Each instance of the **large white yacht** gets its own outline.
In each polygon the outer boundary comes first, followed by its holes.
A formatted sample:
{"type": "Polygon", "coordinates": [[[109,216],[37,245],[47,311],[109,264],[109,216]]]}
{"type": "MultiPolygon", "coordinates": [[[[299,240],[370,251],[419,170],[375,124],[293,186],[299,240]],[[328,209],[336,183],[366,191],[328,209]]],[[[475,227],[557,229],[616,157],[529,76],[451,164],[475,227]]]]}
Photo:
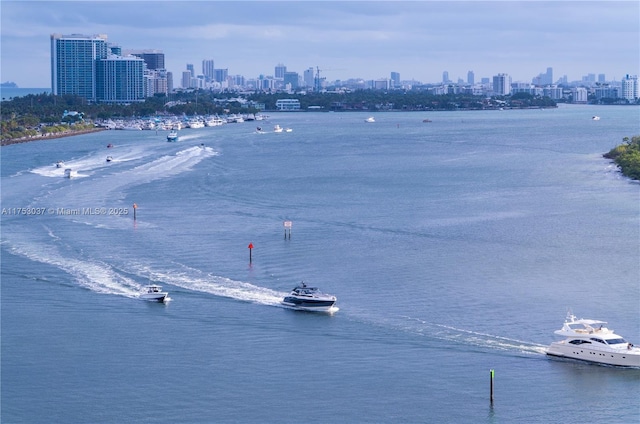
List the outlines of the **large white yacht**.
{"type": "Polygon", "coordinates": [[[618,366],[633,367],[640,367],[640,349],[606,327],[606,322],[597,320],[585,319],[577,319],[573,314],[569,313],[562,328],[553,332],[567,339],[551,343],[547,351],[548,355],[618,366]]]}
{"type": "Polygon", "coordinates": [[[334,305],[336,301],[336,297],[331,295],[320,292],[317,287],[309,287],[303,281],[299,285],[294,288],[288,296],[284,297],[282,304],[289,307],[299,310],[329,312],[333,312],[339,310],[334,305]]]}

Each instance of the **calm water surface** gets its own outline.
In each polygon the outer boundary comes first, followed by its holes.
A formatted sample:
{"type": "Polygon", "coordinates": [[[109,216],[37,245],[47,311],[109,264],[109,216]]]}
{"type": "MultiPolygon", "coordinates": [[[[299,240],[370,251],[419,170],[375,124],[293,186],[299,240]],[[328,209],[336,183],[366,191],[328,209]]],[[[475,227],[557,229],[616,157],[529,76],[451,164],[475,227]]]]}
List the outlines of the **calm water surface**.
{"type": "Polygon", "coordinates": [[[602,319],[632,342],[640,343],[640,186],[622,177],[601,155],[627,137],[640,134],[638,107],[567,106],[552,110],[376,114],[376,124],[363,123],[368,114],[346,113],[275,114],[258,125],[267,130],[277,124],[294,129],[289,133],[255,133],[256,122],[181,131],[179,143],[168,143],[163,131],[115,131],[2,147],[2,163],[1,419],[6,423],[227,422],[251,423],[398,422],[504,423],[523,422],[635,422],[639,414],[640,370],[608,367],[547,358],[545,351],[570,308],[579,317],[602,319]],[[281,298],[301,279],[337,296],[340,310],[332,315],[294,312],[280,306],[281,298]],[[149,281],[163,285],[173,300],[166,305],[141,302],[137,294],[149,281]],[[53,163],[61,159],[80,176],[67,180],[53,163]],[[6,208],[43,208],[40,216],[9,212],[6,208]],[[494,404],[489,403],[489,370],[495,369],[494,404]],[[283,221],[292,220],[291,239],[285,239],[283,221]],[[254,244],[251,264],[247,244],[254,244]]]}

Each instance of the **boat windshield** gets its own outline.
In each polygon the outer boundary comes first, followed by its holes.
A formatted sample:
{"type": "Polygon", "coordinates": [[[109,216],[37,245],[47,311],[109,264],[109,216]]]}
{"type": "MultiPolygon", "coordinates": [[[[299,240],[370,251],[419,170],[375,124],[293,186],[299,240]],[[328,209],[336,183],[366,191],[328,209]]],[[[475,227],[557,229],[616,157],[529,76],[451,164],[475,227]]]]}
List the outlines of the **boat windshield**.
{"type": "Polygon", "coordinates": [[[618,339],[611,339],[607,340],[607,344],[612,345],[621,344],[625,344],[627,343],[625,339],[621,338],[616,338],[618,339]]]}

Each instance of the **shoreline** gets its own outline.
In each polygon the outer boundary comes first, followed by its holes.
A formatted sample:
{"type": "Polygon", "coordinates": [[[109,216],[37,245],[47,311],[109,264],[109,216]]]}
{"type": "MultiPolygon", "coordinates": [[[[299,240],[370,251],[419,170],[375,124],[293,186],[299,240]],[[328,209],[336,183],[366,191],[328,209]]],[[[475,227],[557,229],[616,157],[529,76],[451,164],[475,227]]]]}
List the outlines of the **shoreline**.
{"type": "Polygon", "coordinates": [[[95,129],[90,129],[75,131],[71,131],[59,133],[48,135],[41,134],[38,136],[33,136],[14,139],[3,140],[0,142],[0,146],[5,146],[30,142],[62,138],[67,137],[92,133],[107,130],[104,128],[93,128],[95,129]]]}

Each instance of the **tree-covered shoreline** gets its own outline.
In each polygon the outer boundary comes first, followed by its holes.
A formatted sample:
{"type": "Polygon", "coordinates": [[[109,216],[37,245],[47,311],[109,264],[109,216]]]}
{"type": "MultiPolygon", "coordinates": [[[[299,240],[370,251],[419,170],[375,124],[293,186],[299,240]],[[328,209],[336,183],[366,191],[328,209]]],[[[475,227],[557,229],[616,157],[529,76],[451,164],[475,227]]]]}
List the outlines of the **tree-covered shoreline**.
{"type": "Polygon", "coordinates": [[[623,140],[623,144],[617,146],[603,155],[605,158],[612,159],[619,167],[623,175],[634,180],[640,180],[640,135],[630,137],[625,137],[623,140]]]}

